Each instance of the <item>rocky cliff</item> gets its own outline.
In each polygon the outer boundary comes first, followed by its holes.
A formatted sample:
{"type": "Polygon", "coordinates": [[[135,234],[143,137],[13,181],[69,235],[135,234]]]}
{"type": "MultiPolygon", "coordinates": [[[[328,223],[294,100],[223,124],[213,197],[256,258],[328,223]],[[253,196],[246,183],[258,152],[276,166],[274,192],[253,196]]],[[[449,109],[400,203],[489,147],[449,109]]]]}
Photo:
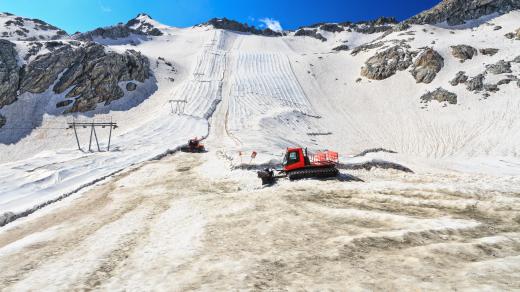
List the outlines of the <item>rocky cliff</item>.
{"type": "Polygon", "coordinates": [[[444,0],[434,7],[419,14],[407,20],[407,23],[414,24],[434,24],[446,22],[450,25],[458,25],[463,24],[468,20],[478,19],[477,18],[495,13],[503,14],[516,9],[520,9],[520,0],[444,0]]]}
{"type": "Polygon", "coordinates": [[[33,93],[42,93],[51,88],[55,93],[60,94],[69,90],[66,96],[70,100],[64,104],[73,104],[66,112],[83,112],[95,109],[97,104],[102,102],[107,104],[124,96],[124,92],[119,83],[125,81],[135,81],[143,82],[150,77],[150,67],[148,59],[135,51],[129,50],[122,54],[106,51],[104,46],[92,42],[80,43],[68,43],[60,42],[47,48],[50,52],[39,55],[30,62],[21,66],[16,61],[18,56],[14,44],[6,40],[0,40],[0,108],[16,101],[17,96],[26,92],[33,93]]]}

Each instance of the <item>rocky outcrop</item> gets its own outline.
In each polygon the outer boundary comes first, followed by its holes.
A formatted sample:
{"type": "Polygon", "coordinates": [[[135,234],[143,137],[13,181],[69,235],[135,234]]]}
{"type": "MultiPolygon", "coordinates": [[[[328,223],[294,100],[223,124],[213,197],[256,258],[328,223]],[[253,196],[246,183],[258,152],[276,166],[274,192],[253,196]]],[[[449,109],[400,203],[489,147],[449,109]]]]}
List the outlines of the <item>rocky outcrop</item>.
{"type": "Polygon", "coordinates": [[[84,33],[75,34],[73,37],[78,40],[87,41],[93,41],[97,38],[110,39],[114,39],[112,40],[130,37],[132,34],[137,35],[145,35],[140,31],[134,30],[122,24],[117,25],[103,28],[98,28],[92,31],[84,33]]]}
{"type": "Polygon", "coordinates": [[[320,26],[320,29],[324,31],[335,33],[339,32],[343,32],[345,29],[345,28],[337,24],[331,23],[329,24],[324,24],[320,26]]]}
{"type": "Polygon", "coordinates": [[[127,22],[126,27],[130,28],[137,31],[141,32],[147,35],[154,36],[161,36],[164,34],[161,30],[154,26],[152,22],[153,20],[149,15],[142,13],[140,13],[133,19],[127,22]]]}
{"type": "Polygon", "coordinates": [[[24,76],[20,84],[20,89],[21,93],[26,92],[37,93],[41,93],[45,91],[53,84],[60,74],[73,65],[78,56],[74,49],[69,45],[65,45],[54,49],[49,53],[40,55],[34,60],[26,66],[24,76]]]}
{"type": "Polygon", "coordinates": [[[480,74],[470,79],[465,83],[468,91],[482,91],[483,89],[483,81],[485,76],[482,74],[480,74]]]}
{"type": "Polygon", "coordinates": [[[65,107],[68,106],[74,102],[73,100],[63,100],[65,101],[61,101],[56,104],[56,107],[59,108],[65,107]]]}
{"type": "Polygon", "coordinates": [[[478,19],[477,18],[495,13],[503,14],[516,9],[520,9],[520,0],[444,0],[434,7],[419,14],[407,20],[407,23],[416,24],[435,24],[443,22],[446,22],[450,25],[456,25],[463,24],[468,20],[478,19]]]}
{"type": "MultiPolygon", "coordinates": [[[[104,46],[93,43],[87,43],[78,47],[74,47],[68,44],[49,46],[51,52],[37,56],[34,60],[21,70],[16,65],[16,51],[12,50],[13,45],[6,41],[0,40],[0,44],[5,44],[5,48],[0,46],[1,59],[0,66],[5,66],[0,70],[1,84],[0,101],[5,105],[13,102],[17,95],[27,92],[34,93],[43,93],[55,84],[52,89],[56,93],[60,94],[70,89],[65,97],[74,98],[74,103],[68,112],[83,112],[95,109],[97,104],[101,102],[107,104],[124,96],[124,90],[119,86],[119,82],[136,80],[142,82],[149,78],[150,68],[148,59],[135,51],[129,50],[122,54],[111,52],[106,52],[104,46]]],[[[60,103],[58,107],[70,104],[60,103]]]]}
{"type": "Polygon", "coordinates": [[[493,56],[499,52],[499,49],[493,48],[483,48],[479,50],[481,54],[491,56],[493,56]]]}
{"type": "Polygon", "coordinates": [[[349,46],[345,44],[338,46],[332,49],[335,51],[347,51],[349,50],[349,46]]]}
{"type": "Polygon", "coordinates": [[[314,38],[322,41],[323,42],[327,41],[327,39],[322,35],[315,29],[298,29],[300,30],[296,31],[295,36],[305,36],[314,38]]]}
{"type": "Polygon", "coordinates": [[[426,103],[431,102],[429,101],[435,100],[439,102],[447,102],[450,104],[457,104],[457,95],[444,89],[439,87],[435,91],[431,92],[427,92],[427,93],[421,96],[421,102],[426,103]]]}
{"type": "Polygon", "coordinates": [[[21,41],[52,40],[61,38],[68,35],[66,32],[41,20],[20,17],[7,13],[0,13],[0,23],[4,25],[0,27],[0,31],[2,31],[2,35],[0,37],[10,40],[21,41]]]}
{"type": "Polygon", "coordinates": [[[507,33],[505,36],[506,38],[511,39],[520,40],[520,28],[518,29],[514,32],[507,33]]]}
{"type": "Polygon", "coordinates": [[[514,63],[520,63],[520,55],[516,57],[511,61],[514,63]]]}
{"type": "Polygon", "coordinates": [[[385,43],[381,41],[379,42],[375,42],[367,44],[364,44],[357,47],[352,50],[351,55],[356,56],[358,53],[367,51],[373,49],[381,47],[385,44],[385,43]]]}
{"type": "Polygon", "coordinates": [[[450,81],[450,84],[453,86],[457,86],[457,85],[465,83],[468,79],[468,77],[465,73],[464,71],[459,71],[454,79],[450,81]]]}
{"type": "Polygon", "coordinates": [[[137,88],[137,84],[136,84],[132,82],[128,82],[126,85],[126,90],[132,92],[130,91],[135,91],[137,88]]]}
{"type": "Polygon", "coordinates": [[[507,62],[503,60],[501,60],[494,64],[486,65],[486,71],[492,74],[498,75],[499,74],[508,73],[512,73],[511,66],[511,62],[507,62]]]}
{"type": "Polygon", "coordinates": [[[412,59],[414,55],[403,47],[397,45],[378,53],[374,56],[370,58],[365,62],[365,66],[361,70],[361,75],[366,77],[370,79],[379,80],[385,79],[393,75],[398,71],[406,70],[408,68],[412,65],[412,59]]]}
{"type": "Polygon", "coordinates": [[[217,29],[229,30],[231,31],[251,33],[251,34],[269,36],[281,36],[284,35],[280,32],[276,32],[268,28],[263,30],[259,29],[253,26],[250,26],[246,23],[242,23],[232,20],[225,18],[214,18],[201,25],[208,25],[212,26],[217,29]]]}
{"type": "Polygon", "coordinates": [[[6,123],[6,118],[0,114],[0,128],[2,128],[6,123]]]}
{"type": "Polygon", "coordinates": [[[15,44],[9,41],[0,39],[0,108],[6,105],[10,104],[16,100],[20,77],[21,70],[20,69],[17,62],[17,52],[15,48],[15,44]]]}
{"type": "Polygon", "coordinates": [[[57,93],[64,93],[68,88],[73,88],[66,96],[70,98],[76,98],[75,102],[69,110],[69,112],[83,112],[95,109],[97,104],[102,102],[107,105],[125,95],[118,82],[135,80],[142,82],[149,78],[150,68],[148,59],[135,51],[129,50],[122,54],[112,52],[106,53],[101,45],[91,44],[75,51],[76,59],[68,69],[62,76],[53,89],[57,93]]]}
{"type": "Polygon", "coordinates": [[[444,60],[442,56],[436,51],[430,48],[428,48],[420,54],[414,63],[413,70],[412,68],[411,73],[415,79],[417,83],[431,83],[434,79],[439,71],[443,68],[444,64],[444,60]]]}
{"type": "Polygon", "coordinates": [[[477,50],[474,48],[470,46],[466,45],[459,45],[455,46],[451,46],[453,56],[457,58],[462,62],[464,62],[467,60],[471,59],[476,55],[478,54],[477,50]]]}

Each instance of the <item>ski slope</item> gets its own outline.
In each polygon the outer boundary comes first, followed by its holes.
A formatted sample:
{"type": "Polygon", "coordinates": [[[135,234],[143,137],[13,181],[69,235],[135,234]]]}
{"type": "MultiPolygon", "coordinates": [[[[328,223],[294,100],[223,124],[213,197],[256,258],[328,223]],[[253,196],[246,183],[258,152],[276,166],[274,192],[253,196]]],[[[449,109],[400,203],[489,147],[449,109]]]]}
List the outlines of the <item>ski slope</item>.
{"type": "MultiPolygon", "coordinates": [[[[48,203],[75,192],[100,180],[138,163],[152,159],[177,149],[193,136],[203,137],[208,134],[208,118],[221,98],[221,84],[225,67],[225,54],[221,46],[224,32],[212,32],[201,38],[201,49],[193,55],[197,61],[186,75],[191,76],[181,85],[180,83],[172,89],[168,76],[172,74],[170,68],[160,64],[155,70],[158,88],[154,91],[155,85],[150,82],[148,90],[140,93],[151,95],[147,100],[136,103],[128,96],[114,103],[110,112],[103,114],[102,108],[93,120],[102,121],[113,119],[120,127],[113,132],[111,152],[106,152],[108,137],[108,129],[96,130],[103,152],[87,152],[90,128],[78,130],[83,151],[78,151],[72,130],[65,130],[64,126],[72,118],[56,117],[48,114],[44,116],[41,129],[36,129],[31,135],[16,145],[2,145],[2,166],[0,170],[0,214],[10,212],[16,214],[42,207],[48,203]],[[172,115],[169,103],[170,99],[183,99],[187,101],[184,115],[172,115]],[[26,155],[31,157],[23,159],[8,160],[26,155]],[[130,109],[127,111],[117,111],[118,108],[130,109]],[[42,148],[47,150],[37,151],[42,148]]],[[[17,103],[5,108],[12,115],[16,115],[16,110],[24,111],[25,107],[17,103]]],[[[88,116],[78,115],[78,120],[90,120],[88,116]]],[[[114,46],[115,50],[124,48],[114,46]]],[[[97,150],[94,142],[93,150],[97,150]]],[[[48,104],[53,104],[51,98],[48,104]]]]}
{"type": "MultiPolygon", "coordinates": [[[[366,149],[381,147],[397,151],[398,155],[372,154],[366,159],[385,159],[404,164],[417,171],[440,172],[451,171],[515,175],[520,172],[520,102],[515,81],[500,87],[500,91],[485,100],[480,94],[470,93],[464,86],[452,87],[447,84],[460,69],[472,76],[481,73],[485,64],[492,64],[502,59],[511,60],[519,50],[519,42],[503,38],[504,32],[513,31],[518,25],[519,12],[511,12],[474,28],[450,29],[433,26],[413,26],[408,34],[394,32],[385,36],[381,34],[367,35],[345,32],[327,36],[327,43],[308,37],[264,37],[219,30],[203,26],[182,29],[162,26],[163,36],[153,37],[136,45],[124,43],[110,45],[108,49],[120,52],[130,49],[138,50],[150,58],[154,75],[133,94],[127,92],[125,98],[90,113],[75,115],[79,119],[114,120],[120,127],[114,132],[112,152],[92,153],[78,151],[72,131],[63,129],[73,116],[61,116],[51,108],[56,98],[50,91],[38,96],[21,95],[20,102],[3,108],[0,112],[9,118],[20,117],[30,121],[29,107],[34,111],[44,108],[36,128],[15,145],[0,144],[0,214],[9,212],[18,213],[38,207],[135,164],[157,157],[176,149],[190,138],[208,136],[212,118],[219,129],[212,129],[221,136],[212,139],[232,164],[240,164],[240,152],[258,151],[258,163],[279,158],[285,147],[299,145],[314,150],[333,149],[339,151],[342,161],[366,149]],[[369,50],[352,57],[349,51],[333,52],[332,48],[348,40],[353,47],[365,43],[384,41],[389,45],[396,40],[406,40],[413,50],[432,45],[445,58],[445,66],[431,84],[417,84],[408,71],[401,71],[386,80],[358,80],[364,62],[382,48],[369,50]],[[473,60],[461,63],[452,56],[450,45],[467,44],[478,48],[499,47],[500,51],[494,56],[477,55],[473,60]],[[441,86],[458,94],[459,103],[453,107],[433,102],[425,109],[419,99],[422,94],[441,86]],[[179,116],[171,113],[170,100],[185,101],[184,115],[179,116]],[[492,29],[498,24],[504,28],[497,32],[492,29]],[[220,143],[226,138],[232,143],[220,143]]],[[[88,129],[79,129],[83,146],[89,134],[88,129]]],[[[512,65],[513,72],[520,72],[520,63],[512,65]]],[[[502,77],[488,75],[489,81],[502,77]]],[[[105,131],[98,133],[102,138],[109,134],[105,131]]],[[[101,138],[101,147],[106,147],[106,140],[101,138]]]]}

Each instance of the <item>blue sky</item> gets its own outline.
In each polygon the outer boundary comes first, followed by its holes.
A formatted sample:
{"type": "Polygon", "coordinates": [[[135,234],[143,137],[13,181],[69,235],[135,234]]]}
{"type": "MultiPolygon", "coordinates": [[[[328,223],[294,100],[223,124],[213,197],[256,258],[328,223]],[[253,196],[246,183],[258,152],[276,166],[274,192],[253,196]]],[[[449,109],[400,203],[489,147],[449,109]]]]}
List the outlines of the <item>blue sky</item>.
{"type": "Polygon", "coordinates": [[[270,19],[280,22],[283,29],[294,29],[300,26],[321,22],[355,21],[375,18],[379,16],[394,16],[401,20],[416,14],[437,4],[441,0],[323,0],[319,1],[303,0],[298,1],[268,0],[257,1],[239,0],[0,0],[0,11],[10,12],[21,16],[41,19],[59,27],[70,33],[89,30],[102,26],[106,26],[121,22],[125,22],[141,12],[148,13],[155,19],[165,24],[182,27],[194,25],[205,21],[213,17],[226,17],[259,26],[263,24],[261,20],[270,19]]]}

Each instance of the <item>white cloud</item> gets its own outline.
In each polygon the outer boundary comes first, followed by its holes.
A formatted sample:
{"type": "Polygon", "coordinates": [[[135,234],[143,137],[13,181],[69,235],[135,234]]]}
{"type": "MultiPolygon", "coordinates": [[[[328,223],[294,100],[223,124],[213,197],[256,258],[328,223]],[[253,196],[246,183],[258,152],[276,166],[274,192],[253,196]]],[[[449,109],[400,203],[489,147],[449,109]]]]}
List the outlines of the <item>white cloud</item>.
{"type": "Polygon", "coordinates": [[[263,18],[259,20],[259,21],[268,28],[274,31],[279,32],[283,30],[283,29],[279,21],[275,20],[271,18],[263,18]]]}

